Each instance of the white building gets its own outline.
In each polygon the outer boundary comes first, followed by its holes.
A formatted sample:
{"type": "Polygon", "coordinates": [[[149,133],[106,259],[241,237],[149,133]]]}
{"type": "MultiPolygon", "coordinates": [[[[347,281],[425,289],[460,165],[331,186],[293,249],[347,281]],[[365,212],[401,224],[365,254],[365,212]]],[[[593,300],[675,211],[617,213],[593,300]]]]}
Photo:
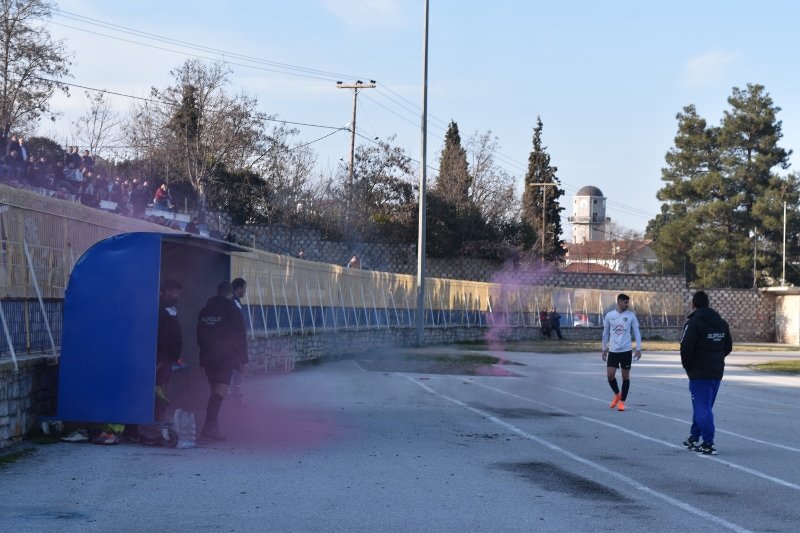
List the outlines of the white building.
{"type": "Polygon", "coordinates": [[[573,205],[572,214],[567,220],[573,224],[573,243],[582,243],[588,241],[598,241],[606,239],[605,224],[611,220],[606,217],[606,200],[599,188],[592,186],[583,186],[573,198],[573,205]]]}

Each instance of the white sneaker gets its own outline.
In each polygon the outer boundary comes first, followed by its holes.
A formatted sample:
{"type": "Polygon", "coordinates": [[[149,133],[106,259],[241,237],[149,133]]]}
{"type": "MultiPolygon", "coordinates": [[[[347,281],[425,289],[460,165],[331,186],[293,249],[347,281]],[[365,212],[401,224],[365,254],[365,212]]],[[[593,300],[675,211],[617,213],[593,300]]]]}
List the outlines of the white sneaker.
{"type": "Polygon", "coordinates": [[[80,429],[73,432],[69,435],[61,438],[60,440],[64,442],[89,442],[88,432],[84,429],[80,429]]]}

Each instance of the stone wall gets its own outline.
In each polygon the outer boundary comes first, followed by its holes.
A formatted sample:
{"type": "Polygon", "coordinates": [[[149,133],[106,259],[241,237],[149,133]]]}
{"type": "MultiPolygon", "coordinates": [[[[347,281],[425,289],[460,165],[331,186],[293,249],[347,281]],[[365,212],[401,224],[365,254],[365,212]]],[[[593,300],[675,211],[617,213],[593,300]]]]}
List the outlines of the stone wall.
{"type": "MultiPolygon", "coordinates": [[[[704,289],[709,296],[710,304],[729,324],[734,342],[774,342],[776,338],[776,298],[774,294],[756,289],[704,289]]],[[[691,299],[696,289],[687,289],[683,291],[686,310],[691,310],[691,299]]]]}
{"type": "MultiPolygon", "coordinates": [[[[343,357],[358,354],[374,352],[379,355],[396,348],[416,346],[416,328],[365,328],[320,332],[315,334],[287,336],[272,335],[249,340],[250,372],[290,371],[294,364],[317,360],[343,357]]],[[[456,327],[430,327],[425,329],[425,345],[449,344],[456,342],[483,342],[489,338],[498,343],[539,338],[539,327],[513,327],[497,333],[486,327],[456,327]]],[[[564,338],[596,341],[599,354],[602,328],[597,327],[561,328],[564,338]]],[[[643,339],[655,339],[673,341],[679,341],[680,327],[647,327],[641,327],[643,339]]],[[[557,342],[554,334],[552,342],[557,342]]]]}
{"type": "MultiPolygon", "coordinates": [[[[393,349],[415,346],[416,342],[416,328],[369,328],[319,332],[315,334],[261,336],[249,340],[250,373],[290,372],[296,364],[326,359],[334,359],[372,352],[376,355],[385,356],[393,349]]],[[[37,417],[54,415],[56,411],[57,393],[57,367],[52,356],[23,356],[19,361],[19,372],[14,374],[12,361],[5,359],[0,364],[0,450],[19,440],[36,428],[37,417]]],[[[503,342],[539,338],[538,327],[513,327],[495,335],[488,327],[457,327],[430,327],[425,329],[425,344],[432,345],[469,341],[482,342],[490,334],[500,349],[503,342]]],[[[565,338],[597,341],[599,353],[601,328],[562,328],[565,338]]],[[[643,327],[642,338],[674,340],[678,338],[679,328],[651,328],[643,327]]],[[[559,342],[554,338],[551,342],[559,342]]]]}
{"type": "Polygon", "coordinates": [[[36,427],[38,417],[55,413],[57,393],[57,367],[52,356],[20,356],[18,360],[19,372],[14,372],[13,363],[7,357],[0,361],[0,448],[8,447],[28,434],[36,427]]]}

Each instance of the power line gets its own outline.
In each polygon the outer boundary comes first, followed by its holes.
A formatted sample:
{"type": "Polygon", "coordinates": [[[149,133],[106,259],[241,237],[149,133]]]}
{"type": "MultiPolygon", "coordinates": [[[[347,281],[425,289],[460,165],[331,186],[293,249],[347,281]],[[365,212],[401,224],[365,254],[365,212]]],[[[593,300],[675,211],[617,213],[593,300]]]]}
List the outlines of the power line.
{"type": "MultiPolygon", "coordinates": [[[[40,77],[36,77],[36,79],[84,89],[92,91],[111,94],[122,97],[166,105],[173,107],[180,107],[179,103],[143,97],[102,89],[61,81],[58,81],[40,77]]],[[[276,118],[265,118],[264,121],[277,122],[288,124],[297,125],[336,130],[346,129],[346,128],[301,122],[290,121],[276,118]]]]}
{"type": "Polygon", "coordinates": [[[292,72],[275,68],[270,68],[249,64],[236,62],[224,59],[210,57],[149,44],[139,42],[81,28],[54,22],[49,22],[52,24],[92,34],[159,50],[210,61],[218,61],[225,64],[239,66],[263,71],[272,72],[307,78],[325,81],[332,81],[337,78],[333,76],[324,77],[315,75],[292,72]]]}
{"type": "Polygon", "coordinates": [[[319,138],[309,142],[290,148],[288,151],[299,149],[322,140],[335,134],[340,131],[344,131],[348,128],[340,128],[327,134],[319,138]]]}
{"type": "MultiPolygon", "coordinates": [[[[313,74],[334,77],[345,77],[362,78],[366,76],[357,76],[310,68],[292,64],[273,61],[203,45],[180,40],[108,22],[78,14],[65,11],[56,8],[53,12],[57,15],[75,21],[98,26],[108,29],[169,44],[173,44],[192,49],[221,54],[271,66],[313,74]]],[[[88,31],[83,29],[66,26],[81,31],[88,31]]],[[[112,38],[116,37],[103,35],[112,38]]]]}
{"type": "MultiPolygon", "coordinates": [[[[370,78],[366,76],[355,76],[273,61],[171,38],[96,19],[55,8],[52,13],[68,20],[90,25],[149,40],[198,51],[223,55],[222,59],[209,57],[137,41],[51,21],[45,21],[48,23],[120,41],[206,60],[217,61],[227,64],[282,74],[326,81],[332,81],[341,77],[360,78],[370,78]],[[236,58],[253,64],[230,61],[227,57],[236,58]]],[[[419,109],[419,105],[412,102],[383,83],[381,87],[398,97],[394,98],[380,91],[377,93],[405,112],[414,113],[419,109]],[[397,98],[407,103],[398,102],[397,98]]],[[[652,218],[655,214],[608,199],[609,204],[619,205],[619,209],[634,216],[652,218]]],[[[495,155],[499,161],[521,172],[527,171],[526,167],[513,158],[495,150],[495,155]]],[[[415,127],[419,127],[418,120],[410,120],[373,99],[368,97],[375,104],[415,127]]],[[[109,91],[103,91],[112,94],[147,101],[175,105],[171,103],[109,91]]],[[[326,126],[275,120],[279,122],[338,130],[338,127],[326,126]]],[[[577,191],[579,188],[562,181],[561,184],[565,189],[577,191]]],[[[58,82],[90,90],[99,90],[68,83],[58,82]]],[[[433,115],[427,115],[442,124],[446,123],[433,115]]],[[[439,141],[444,138],[438,135],[439,141]]]]}

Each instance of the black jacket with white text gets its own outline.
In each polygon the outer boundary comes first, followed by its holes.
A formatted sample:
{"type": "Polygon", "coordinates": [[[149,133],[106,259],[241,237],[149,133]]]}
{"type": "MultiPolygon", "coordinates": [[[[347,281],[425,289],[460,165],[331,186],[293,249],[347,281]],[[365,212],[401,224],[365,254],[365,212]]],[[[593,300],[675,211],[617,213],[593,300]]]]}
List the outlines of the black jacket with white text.
{"type": "Polygon", "coordinates": [[[722,379],[724,371],[725,357],[732,351],[732,339],[727,322],[715,311],[707,306],[697,309],[689,315],[683,331],[680,343],[681,362],[688,375],[689,379],[722,379]]]}

